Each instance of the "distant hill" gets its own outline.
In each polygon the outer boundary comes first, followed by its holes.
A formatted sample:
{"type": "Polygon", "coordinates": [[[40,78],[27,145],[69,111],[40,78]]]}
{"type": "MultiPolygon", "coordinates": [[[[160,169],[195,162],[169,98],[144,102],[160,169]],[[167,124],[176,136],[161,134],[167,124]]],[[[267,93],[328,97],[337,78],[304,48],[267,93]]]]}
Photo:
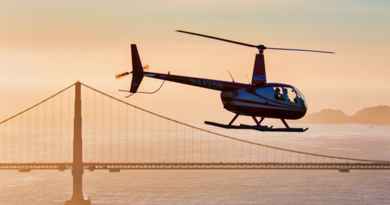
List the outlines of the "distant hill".
{"type": "Polygon", "coordinates": [[[335,124],[344,123],[356,123],[379,124],[390,124],[390,106],[376,106],[374,107],[370,107],[362,109],[358,111],[354,114],[350,116],[346,114],[341,110],[329,109],[324,109],[319,112],[307,115],[303,120],[304,122],[315,123],[337,123],[335,124]]]}

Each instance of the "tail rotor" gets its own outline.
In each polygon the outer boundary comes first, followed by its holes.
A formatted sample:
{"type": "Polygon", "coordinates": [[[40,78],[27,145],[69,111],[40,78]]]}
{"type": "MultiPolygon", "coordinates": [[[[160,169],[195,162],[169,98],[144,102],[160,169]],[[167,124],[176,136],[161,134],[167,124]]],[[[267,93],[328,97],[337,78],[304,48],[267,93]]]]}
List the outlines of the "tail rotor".
{"type": "Polygon", "coordinates": [[[132,93],[136,93],[143,79],[144,75],[144,74],[143,70],[148,68],[150,66],[146,65],[147,66],[143,67],[141,61],[136,44],[131,44],[131,48],[132,66],[132,71],[128,72],[124,72],[116,75],[116,79],[119,79],[131,74],[132,74],[132,78],[130,86],[130,90],[128,92],[132,93]]]}

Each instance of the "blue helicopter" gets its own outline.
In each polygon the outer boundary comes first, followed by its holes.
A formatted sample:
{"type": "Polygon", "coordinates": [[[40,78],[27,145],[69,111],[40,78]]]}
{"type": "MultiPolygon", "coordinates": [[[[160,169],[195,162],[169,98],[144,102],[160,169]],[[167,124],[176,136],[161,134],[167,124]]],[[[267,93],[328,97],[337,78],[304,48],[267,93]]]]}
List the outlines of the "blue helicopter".
{"type": "Polygon", "coordinates": [[[248,47],[256,48],[258,52],[255,57],[252,79],[251,83],[243,83],[193,77],[152,72],[145,71],[140,58],[136,44],[131,44],[132,71],[122,73],[115,76],[119,78],[132,74],[131,84],[129,90],[121,90],[132,94],[136,93],[144,77],[159,79],[164,81],[168,81],[215,90],[221,92],[221,98],[224,108],[235,115],[228,124],[205,121],[207,125],[230,129],[254,129],[260,131],[295,132],[305,132],[309,128],[291,128],[285,120],[296,120],[304,117],[307,111],[307,105],[303,94],[294,86],[282,83],[271,83],[267,82],[265,67],[264,50],[271,50],[293,51],[304,52],[310,52],[331,54],[335,52],[316,50],[269,47],[262,44],[256,45],[230,40],[213,36],[181,30],[176,30],[178,32],[203,37],[226,42],[248,47]],[[275,128],[272,126],[262,125],[264,118],[273,118],[280,119],[285,127],[281,128],[275,128]],[[252,117],[255,125],[237,124],[233,124],[240,115],[252,117]]]}

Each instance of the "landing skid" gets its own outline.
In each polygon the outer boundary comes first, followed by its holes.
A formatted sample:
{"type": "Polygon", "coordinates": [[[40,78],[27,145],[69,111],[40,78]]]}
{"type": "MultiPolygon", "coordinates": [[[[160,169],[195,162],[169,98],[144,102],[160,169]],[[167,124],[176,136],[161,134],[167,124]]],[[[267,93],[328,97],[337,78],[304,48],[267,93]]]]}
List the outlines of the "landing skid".
{"type": "Polygon", "coordinates": [[[204,122],[205,124],[217,127],[228,129],[252,129],[265,132],[304,132],[308,130],[308,128],[292,128],[288,126],[287,122],[283,119],[281,119],[283,123],[286,127],[284,128],[274,128],[273,126],[269,126],[261,125],[261,123],[264,119],[263,117],[259,122],[256,117],[252,117],[256,124],[257,125],[249,125],[243,124],[237,125],[233,125],[233,122],[237,119],[238,115],[238,113],[232,120],[229,124],[223,124],[215,122],[206,121],[204,122]]]}
{"type": "Polygon", "coordinates": [[[243,129],[252,129],[260,131],[275,132],[304,132],[308,130],[308,128],[277,128],[263,127],[265,126],[259,127],[255,125],[252,125],[240,124],[240,127],[243,127],[243,129]]]}
{"type": "MultiPolygon", "coordinates": [[[[208,125],[209,125],[222,128],[229,129],[252,129],[252,127],[252,126],[246,125],[241,124],[239,125],[233,125],[217,123],[218,122],[205,121],[204,123],[208,125]]],[[[258,128],[262,129],[272,129],[272,127],[264,126],[262,126],[258,128]]],[[[254,127],[259,127],[255,125],[256,126],[253,126],[254,127]]]]}
{"type": "Polygon", "coordinates": [[[308,130],[308,128],[274,128],[271,126],[264,126],[250,125],[243,124],[237,125],[232,125],[217,123],[216,122],[204,121],[205,124],[217,127],[228,129],[252,129],[265,132],[304,132],[308,130]]]}

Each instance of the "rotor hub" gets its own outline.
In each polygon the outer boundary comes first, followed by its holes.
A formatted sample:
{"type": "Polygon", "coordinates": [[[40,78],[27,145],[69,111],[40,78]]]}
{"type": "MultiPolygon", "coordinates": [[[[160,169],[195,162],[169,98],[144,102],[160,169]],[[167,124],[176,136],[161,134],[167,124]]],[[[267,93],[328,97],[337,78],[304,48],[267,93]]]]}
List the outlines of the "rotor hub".
{"type": "Polygon", "coordinates": [[[264,50],[268,48],[262,44],[258,45],[256,47],[261,55],[262,53],[263,55],[264,50]]]}

